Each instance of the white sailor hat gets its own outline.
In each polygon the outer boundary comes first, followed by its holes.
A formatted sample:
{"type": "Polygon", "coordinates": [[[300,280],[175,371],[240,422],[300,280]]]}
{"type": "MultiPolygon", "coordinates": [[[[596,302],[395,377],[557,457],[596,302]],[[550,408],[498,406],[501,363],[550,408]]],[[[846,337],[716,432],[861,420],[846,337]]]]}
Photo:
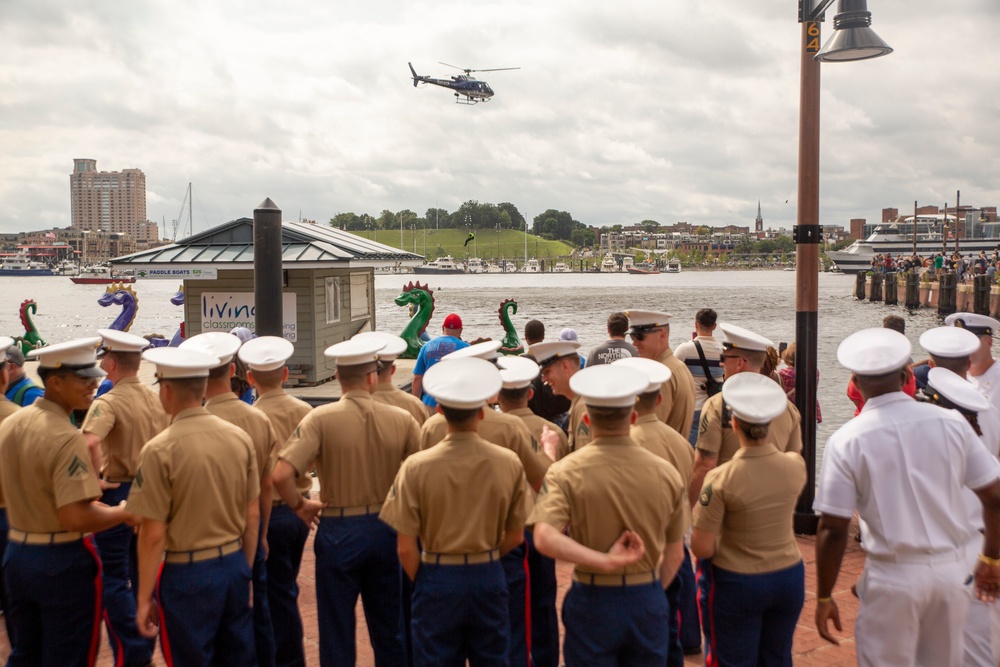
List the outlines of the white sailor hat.
{"type": "Polygon", "coordinates": [[[945,407],[950,407],[954,406],[961,411],[975,413],[988,409],[990,405],[989,399],[982,395],[979,390],[964,378],[948,369],[940,367],[933,367],[928,374],[928,385],[924,390],[936,403],[945,407]],[[940,400],[943,395],[946,401],[940,400]]]}
{"type": "Polygon", "coordinates": [[[968,357],[979,348],[979,339],[975,334],[968,330],[959,327],[944,326],[926,330],[919,338],[920,345],[930,354],[938,357],[951,358],[968,357]]]}
{"type": "Polygon", "coordinates": [[[241,346],[238,352],[238,357],[250,370],[262,372],[281,369],[294,352],[294,345],[283,337],[273,336],[261,336],[248,341],[241,346]]]}
{"type": "Polygon", "coordinates": [[[785,393],[781,386],[769,377],[755,373],[739,373],[728,379],[722,384],[722,393],[725,403],[731,408],[734,415],[746,422],[753,424],[766,424],[787,410],[788,401],[785,393]]]}
{"type": "Polygon", "coordinates": [[[465,358],[479,358],[488,361],[495,361],[498,357],[498,349],[502,346],[502,341],[485,341],[456,350],[442,357],[442,361],[446,360],[450,361],[465,358]]]}
{"type": "Polygon", "coordinates": [[[969,330],[976,335],[993,335],[1000,332],[1000,321],[991,317],[986,316],[973,313],[963,313],[955,313],[945,318],[945,325],[950,326],[964,328],[969,330]]]}
{"type": "Polygon", "coordinates": [[[27,356],[38,360],[40,368],[69,370],[82,377],[103,377],[107,374],[98,367],[96,353],[101,341],[100,337],[89,337],[51,345],[29,351],[27,356]]]}
{"type": "Polygon", "coordinates": [[[8,357],[6,356],[5,352],[14,345],[14,339],[10,337],[6,336],[0,336],[0,366],[8,361],[8,357]]]}
{"type": "Polygon", "coordinates": [[[629,321],[630,328],[630,332],[642,332],[664,327],[669,325],[672,314],[658,311],[636,310],[626,310],[625,313],[629,321]]]}
{"type": "Polygon", "coordinates": [[[728,323],[719,323],[718,327],[723,333],[723,343],[724,347],[734,349],[765,352],[768,347],[775,347],[773,342],[765,337],[742,327],[728,323]]]}
{"type": "Polygon", "coordinates": [[[222,332],[208,332],[196,335],[183,341],[179,347],[185,350],[198,351],[218,359],[217,366],[223,366],[231,363],[242,344],[241,340],[236,336],[222,332]]]}
{"type": "Polygon", "coordinates": [[[633,407],[638,395],[646,392],[649,382],[648,376],[643,372],[634,368],[613,364],[587,367],[570,377],[570,388],[576,394],[582,397],[586,405],[596,407],[633,407]]]}
{"type": "Polygon", "coordinates": [[[210,370],[221,365],[217,357],[195,349],[183,349],[179,347],[161,347],[148,349],[144,352],[142,358],[156,365],[155,380],[173,380],[203,378],[208,377],[210,370]]]}
{"type": "Polygon", "coordinates": [[[146,348],[150,346],[149,341],[139,336],[125,332],[113,329],[100,329],[96,332],[103,338],[102,346],[105,351],[110,351],[124,353],[140,353],[146,348]]]}
{"type": "Polygon", "coordinates": [[[851,371],[860,375],[875,376],[901,369],[910,362],[912,345],[905,335],[887,328],[878,327],[858,331],[845,338],[838,347],[837,356],[839,363],[851,371]]]}
{"type": "Polygon", "coordinates": [[[376,340],[384,343],[384,347],[379,350],[377,356],[378,360],[388,362],[393,362],[401,354],[405,352],[408,346],[404,339],[396,335],[387,332],[373,331],[358,333],[351,340],[376,340]]]}
{"type": "Polygon", "coordinates": [[[670,380],[672,375],[671,370],[662,363],[651,359],[636,357],[628,357],[616,360],[610,365],[619,366],[632,367],[644,373],[647,377],[649,383],[647,387],[642,393],[658,392],[662,384],[670,380]]]}
{"type": "Polygon", "coordinates": [[[539,374],[540,370],[538,364],[531,359],[523,356],[505,356],[499,358],[496,363],[499,368],[504,389],[520,389],[528,387],[539,374]]]}
{"type": "Polygon", "coordinates": [[[334,360],[338,366],[356,366],[376,362],[378,352],[385,347],[385,341],[371,338],[354,338],[329,346],[324,352],[325,356],[334,360]]]}
{"type": "Polygon", "coordinates": [[[495,365],[480,358],[469,357],[445,361],[443,360],[429,368],[423,378],[422,389],[443,406],[458,409],[474,409],[482,407],[486,401],[497,394],[502,386],[502,382],[500,372],[495,365]]]}
{"type": "Polygon", "coordinates": [[[570,356],[578,356],[579,342],[571,341],[560,341],[543,341],[529,346],[529,353],[536,361],[541,368],[545,368],[559,359],[570,356]]]}

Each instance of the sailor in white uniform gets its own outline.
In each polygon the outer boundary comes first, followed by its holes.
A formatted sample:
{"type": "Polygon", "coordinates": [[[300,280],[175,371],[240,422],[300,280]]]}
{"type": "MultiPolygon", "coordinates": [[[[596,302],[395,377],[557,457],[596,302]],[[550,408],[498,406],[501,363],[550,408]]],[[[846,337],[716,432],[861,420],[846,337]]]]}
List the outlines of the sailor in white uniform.
{"type": "Polygon", "coordinates": [[[946,325],[966,329],[977,335],[981,346],[972,355],[971,365],[968,374],[968,378],[991,402],[994,406],[1000,409],[1000,365],[992,355],[993,336],[1000,331],[1000,321],[993,318],[972,313],[956,313],[949,316],[945,319],[946,325]]]}
{"type": "Polygon", "coordinates": [[[912,348],[905,335],[881,328],[859,331],[845,339],[838,348],[838,361],[852,372],[852,379],[867,402],[859,415],[840,428],[827,442],[814,509],[822,514],[817,535],[817,629],[826,640],[837,643],[829,628],[830,620],[840,630],[839,610],[832,597],[854,510],[860,514],[863,542],[868,553],[864,571],[855,586],[861,605],[855,628],[858,663],[863,667],[895,665],[960,666],[963,646],[962,631],[970,601],[966,583],[969,569],[964,556],[969,533],[961,487],[972,489],[982,502],[985,531],[975,565],[976,594],[992,602],[1000,592],[1000,463],[985,447],[967,421],[960,414],[915,401],[900,391],[912,348]]]}

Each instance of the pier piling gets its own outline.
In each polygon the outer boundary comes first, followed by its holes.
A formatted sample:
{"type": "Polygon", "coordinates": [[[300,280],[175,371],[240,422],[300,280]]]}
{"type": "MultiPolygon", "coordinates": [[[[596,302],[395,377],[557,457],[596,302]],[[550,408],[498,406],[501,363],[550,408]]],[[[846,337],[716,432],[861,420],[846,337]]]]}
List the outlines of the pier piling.
{"type": "Polygon", "coordinates": [[[253,237],[254,243],[254,267],[255,333],[259,336],[283,336],[282,290],[283,285],[282,264],[282,229],[281,220],[282,212],[270,198],[266,198],[254,211],[253,237]]]}
{"type": "Polygon", "coordinates": [[[866,299],[866,289],[867,277],[864,271],[860,271],[856,274],[855,297],[856,299],[862,301],[866,299]]]}
{"type": "Polygon", "coordinates": [[[919,275],[912,271],[905,274],[905,292],[904,303],[907,308],[916,308],[920,307],[919,280],[919,275]]]}
{"type": "Polygon", "coordinates": [[[885,273],[884,288],[884,303],[887,305],[898,305],[898,300],[897,273],[885,273]]]}
{"type": "Polygon", "coordinates": [[[990,313],[990,304],[991,288],[989,276],[985,275],[977,275],[974,277],[973,310],[974,313],[988,316],[990,313]]]}
{"type": "Polygon", "coordinates": [[[948,271],[941,274],[939,280],[938,314],[942,316],[950,315],[956,312],[957,280],[957,276],[954,272],[948,271]]]}
{"type": "Polygon", "coordinates": [[[882,301],[883,285],[883,274],[879,273],[873,273],[871,277],[871,286],[869,300],[873,302],[878,301],[882,301]]]}

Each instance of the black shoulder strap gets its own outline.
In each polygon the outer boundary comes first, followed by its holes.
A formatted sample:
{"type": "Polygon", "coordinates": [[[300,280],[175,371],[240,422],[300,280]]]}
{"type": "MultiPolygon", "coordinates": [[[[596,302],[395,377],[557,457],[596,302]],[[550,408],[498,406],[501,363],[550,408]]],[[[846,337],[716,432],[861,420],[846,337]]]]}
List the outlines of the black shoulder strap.
{"type": "Polygon", "coordinates": [[[695,338],[694,344],[698,353],[705,376],[707,381],[714,381],[714,377],[712,375],[705,355],[702,347],[699,341],[695,338]]]}

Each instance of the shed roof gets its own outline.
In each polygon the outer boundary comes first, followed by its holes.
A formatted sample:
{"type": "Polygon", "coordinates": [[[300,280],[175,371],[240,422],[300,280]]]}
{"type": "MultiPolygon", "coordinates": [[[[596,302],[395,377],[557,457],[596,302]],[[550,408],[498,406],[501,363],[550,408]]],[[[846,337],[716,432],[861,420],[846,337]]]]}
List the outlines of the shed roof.
{"type": "MultiPolygon", "coordinates": [[[[417,266],[424,264],[423,256],[407,252],[330,227],[308,223],[282,222],[282,268],[323,268],[333,263],[355,267],[380,266],[388,265],[417,266]]],[[[165,265],[225,269],[252,267],[254,259],[253,222],[252,218],[241,218],[217,226],[174,243],[112,259],[112,265],[131,268],[160,267],[165,265]]]]}

